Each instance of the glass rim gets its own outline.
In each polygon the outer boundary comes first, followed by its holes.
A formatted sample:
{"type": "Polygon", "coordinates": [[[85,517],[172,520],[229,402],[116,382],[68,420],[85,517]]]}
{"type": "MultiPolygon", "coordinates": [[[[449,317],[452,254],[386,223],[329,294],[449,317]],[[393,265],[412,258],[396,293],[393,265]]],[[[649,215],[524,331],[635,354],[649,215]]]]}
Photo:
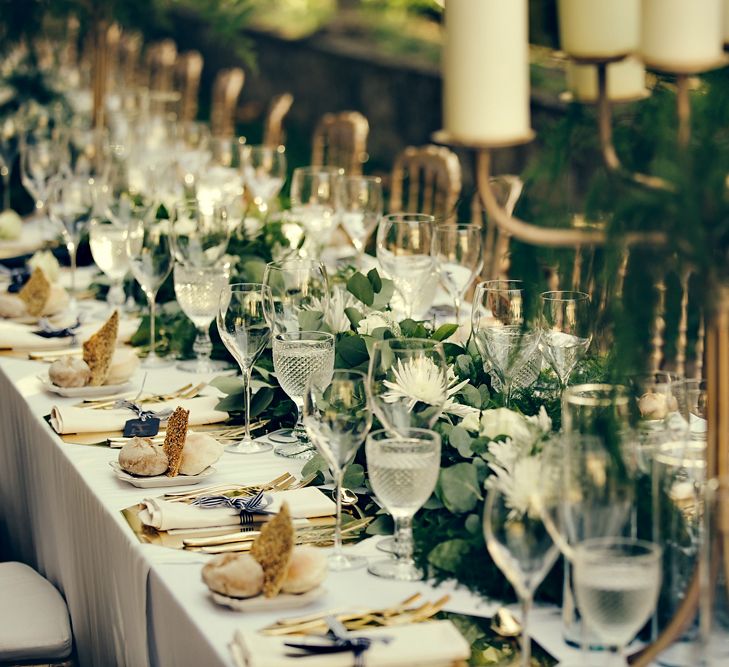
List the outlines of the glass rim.
{"type": "Polygon", "coordinates": [[[292,175],[292,181],[294,176],[298,173],[309,175],[320,175],[324,174],[331,177],[346,175],[346,173],[343,168],[321,165],[307,165],[294,168],[292,175]]]}
{"type": "Polygon", "coordinates": [[[231,291],[254,291],[254,289],[248,289],[250,288],[254,288],[259,291],[270,291],[270,286],[262,283],[240,282],[228,284],[227,289],[231,291]]]}
{"type": "Polygon", "coordinates": [[[367,435],[367,440],[380,442],[395,441],[418,441],[427,440],[431,442],[435,442],[442,443],[442,438],[440,434],[431,429],[416,427],[403,428],[400,433],[396,431],[383,428],[371,431],[367,435]],[[402,435],[403,432],[408,435],[402,435]]]}
{"type": "Polygon", "coordinates": [[[554,290],[540,293],[540,298],[546,301],[591,301],[591,298],[589,294],[585,292],[574,290],[554,290]],[[561,297],[555,295],[575,295],[571,297],[561,297]]]}
{"type": "Polygon", "coordinates": [[[611,405],[618,405],[623,406],[628,404],[629,394],[627,389],[624,385],[603,383],[589,383],[585,384],[571,385],[564,390],[562,401],[563,407],[569,405],[599,407],[607,407],[611,405]],[[588,392],[605,393],[605,396],[593,396],[581,395],[588,392]]]}
{"type": "Polygon", "coordinates": [[[306,330],[281,332],[274,335],[273,339],[277,341],[288,342],[299,342],[303,341],[314,342],[334,341],[336,337],[332,334],[327,332],[306,330]],[[297,336],[301,336],[305,334],[311,338],[294,338],[297,336]]]}
{"type": "Polygon", "coordinates": [[[385,344],[396,343],[411,342],[420,344],[423,343],[428,347],[434,348],[439,347],[443,347],[442,341],[437,341],[432,339],[420,338],[411,338],[399,336],[401,337],[396,337],[377,340],[373,342],[373,348],[380,348],[385,346],[385,344]]]}
{"type": "Polygon", "coordinates": [[[435,230],[446,229],[466,229],[470,228],[477,229],[482,229],[482,225],[478,223],[470,222],[455,222],[444,221],[440,222],[435,222],[435,230]]]}
{"type": "Polygon", "coordinates": [[[657,450],[653,455],[654,462],[681,468],[701,468],[705,469],[709,464],[706,458],[707,448],[706,443],[680,440],[682,441],[675,441],[665,442],[659,445],[657,450]],[[692,457],[686,456],[689,451],[702,456],[692,457]],[[673,451],[679,452],[680,449],[680,453],[673,453],[673,451]]]}
{"type": "Polygon", "coordinates": [[[526,288],[524,281],[516,279],[496,279],[492,280],[482,281],[476,284],[475,289],[477,290],[497,292],[524,292],[526,288]]]}
{"type": "Polygon", "coordinates": [[[369,175],[365,175],[349,174],[345,173],[339,175],[340,180],[352,182],[356,182],[358,181],[362,182],[382,184],[382,178],[379,176],[369,175]]]}
{"type": "Polygon", "coordinates": [[[628,558],[632,561],[639,560],[653,561],[661,558],[662,553],[662,549],[661,545],[651,541],[636,538],[626,537],[599,537],[597,538],[588,538],[577,543],[574,548],[576,560],[580,557],[590,560],[598,556],[595,552],[591,559],[590,550],[593,548],[598,549],[602,548],[607,549],[611,547],[636,547],[644,550],[644,553],[631,556],[626,555],[624,558],[628,558]]]}
{"type": "Polygon", "coordinates": [[[429,224],[434,225],[436,222],[436,217],[433,215],[421,213],[405,212],[394,212],[382,216],[381,223],[402,224],[429,224]]]}

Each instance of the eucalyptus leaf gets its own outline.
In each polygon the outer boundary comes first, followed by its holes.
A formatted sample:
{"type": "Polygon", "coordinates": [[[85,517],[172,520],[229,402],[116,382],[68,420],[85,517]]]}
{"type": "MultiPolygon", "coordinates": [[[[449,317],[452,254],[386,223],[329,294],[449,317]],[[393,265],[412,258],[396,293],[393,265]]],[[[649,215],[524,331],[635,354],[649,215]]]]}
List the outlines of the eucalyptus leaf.
{"type": "Polygon", "coordinates": [[[466,518],[465,527],[468,532],[473,535],[482,535],[482,522],[478,514],[469,514],[466,518]]]}
{"type": "Polygon", "coordinates": [[[363,486],[365,479],[364,466],[353,462],[345,471],[343,481],[343,486],[346,488],[357,488],[363,486]]]}
{"type": "Polygon", "coordinates": [[[232,394],[242,394],[244,389],[243,380],[240,376],[218,376],[210,381],[209,385],[220,390],[222,392],[229,395],[232,394]]]}
{"type": "Polygon", "coordinates": [[[378,293],[382,290],[383,284],[382,280],[377,270],[378,269],[373,268],[367,273],[367,277],[373,289],[374,293],[378,293]]]}
{"type": "Polygon", "coordinates": [[[251,401],[251,417],[257,417],[267,409],[272,403],[275,393],[270,387],[264,387],[253,395],[251,401]]]}
{"type": "Polygon", "coordinates": [[[365,533],[369,535],[388,535],[392,533],[393,529],[393,522],[390,516],[385,514],[378,516],[367,526],[365,533]]]}
{"type": "Polygon", "coordinates": [[[448,510],[455,514],[470,512],[475,508],[479,500],[483,498],[481,493],[477,470],[471,463],[462,462],[441,470],[438,484],[439,496],[448,510]]]}
{"type": "Polygon", "coordinates": [[[478,389],[476,389],[472,384],[467,384],[460,390],[459,394],[464,398],[467,405],[479,409],[482,407],[482,397],[478,389]]]}
{"type": "Polygon", "coordinates": [[[301,310],[298,315],[298,319],[299,325],[302,331],[317,331],[321,330],[324,322],[324,315],[321,311],[309,310],[301,310]]]}
{"type": "Polygon", "coordinates": [[[360,322],[363,318],[363,316],[359,309],[352,307],[347,307],[344,312],[349,320],[352,327],[356,329],[360,322]]]}
{"type": "Polygon", "coordinates": [[[348,367],[352,368],[364,363],[369,360],[369,354],[365,343],[361,336],[344,336],[338,343],[336,347],[337,355],[346,363],[348,367]]]}
{"type": "Polygon", "coordinates": [[[357,272],[348,279],[347,284],[347,290],[351,293],[364,304],[368,306],[372,306],[374,301],[374,292],[371,282],[361,273],[357,272]]]}
{"type": "Polygon", "coordinates": [[[471,444],[473,439],[469,434],[467,430],[459,426],[455,426],[451,431],[449,438],[450,445],[458,450],[459,454],[465,458],[469,458],[473,456],[473,452],[471,448],[471,444]]]}
{"type": "Polygon", "coordinates": [[[457,573],[462,561],[471,550],[471,546],[466,540],[457,538],[443,542],[435,547],[428,555],[428,562],[432,565],[440,569],[450,573],[457,573]]]}
{"type": "Polygon", "coordinates": [[[372,309],[383,311],[389,307],[395,292],[395,287],[393,281],[389,279],[381,279],[382,284],[381,289],[375,296],[372,305],[372,309]]]}
{"type": "Polygon", "coordinates": [[[458,329],[458,325],[446,323],[440,326],[435,332],[432,337],[435,341],[442,341],[448,338],[454,334],[458,329]]]}

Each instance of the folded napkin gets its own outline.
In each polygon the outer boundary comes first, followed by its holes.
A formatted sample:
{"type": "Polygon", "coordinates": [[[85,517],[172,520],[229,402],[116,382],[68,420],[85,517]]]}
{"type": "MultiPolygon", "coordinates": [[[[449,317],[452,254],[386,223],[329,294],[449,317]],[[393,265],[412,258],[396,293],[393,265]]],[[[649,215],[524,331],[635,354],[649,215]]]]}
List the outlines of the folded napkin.
{"type": "MultiPolygon", "coordinates": [[[[138,515],[143,524],[161,530],[203,528],[217,526],[240,525],[240,513],[236,510],[228,508],[214,508],[208,509],[176,502],[165,501],[159,498],[152,498],[143,500],[144,507],[138,515]]],[[[288,503],[293,518],[311,518],[335,515],[336,504],[316,487],[305,487],[300,489],[271,493],[272,503],[266,508],[267,512],[277,513],[284,501],[288,503]]]]}
{"type": "MultiPolygon", "coordinates": [[[[74,342],[74,337],[54,338],[47,338],[33,333],[39,330],[38,323],[26,324],[4,320],[0,320],[0,349],[11,349],[21,351],[32,351],[55,350],[72,346],[74,342]]],[[[128,342],[139,327],[139,320],[136,318],[120,321],[117,342],[128,342]]],[[[104,323],[96,321],[84,324],[76,330],[75,340],[78,346],[93,335],[104,323]]]]}
{"type": "MultiPolygon", "coordinates": [[[[350,633],[351,637],[364,636],[375,640],[379,637],[391,639],[388,643],[373,641],[368,650],[363,653],[365,667],[410,667],[414,665],[431,667],[450,666],[470,658],[470,646],[451,621],[429,621],[424,623],[370,629],[350,633]]],[[[285,646],[285,642],[298,642],[306,639],[298,636],[267,636],[252,631],[240,630],[235,633],[231,648],[237,667],[304,667],[311,665],[318,667],[352,667],[354,655],[350,652],[322,654],[303,657],[290,657],[289,654],[297,653],[297,649],[285,646]]]]}
{"type": "MultiPolygon", "coordinates": [[[[99,410],[61,405],[54,405],[51,411],[50,418],[51,425],[57,433],[63,435],[75,433],[106,433],[123,430],[126,421],[137,417],[132,411],[127,409],[99,410]]],[[[178,405],[190,411],[188,422],[190,426],[209,424],[225,421],[228,417],[228,413],[216,409],[219,398],[215,396],[202,396],[196,398],[155,403],[143,404],[145,410],[159,411],[166,409],[174,410],[178,405]]]]}

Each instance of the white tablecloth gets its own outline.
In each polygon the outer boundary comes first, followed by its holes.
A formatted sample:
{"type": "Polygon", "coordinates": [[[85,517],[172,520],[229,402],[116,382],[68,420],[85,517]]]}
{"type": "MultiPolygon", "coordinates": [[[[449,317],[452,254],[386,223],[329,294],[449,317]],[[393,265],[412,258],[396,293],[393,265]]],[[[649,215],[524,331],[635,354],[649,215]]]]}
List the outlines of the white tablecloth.
{"type": "MultiPolygon", "coordinates": [[[[139,543],[119,512],[151,493],[119,482],[107,464],[119,454],[107,448],[63,443],[42,419],[56,401],[75,401],[44,393],[36,377],[42,364],[0,356],[0,539],[13,556],[34,566],[59,588],[68,602],[80,664],[97,667],[113,665],[232,666],[228,645],[237,627],[259,628],[284,614],[242,614],[213,605],[199,576],[204,556],[139,543]]],[[[348,573],[331,573],[326,582],[327,594],[310,608],[315,611],[356,604],[387,606],[421,589],[432,600],[448,591],[453,597],[447,609],[485,615],[492,613],[496,606],[446,584],[435,591],[423,583],[409,584],[385,581],[360,570],[348,573]]],[[[268,453],[252,456],[223,455],[214,481],[264,482],[287,470],[297,472],[300,465],[268,453]]],[[[562,644],[558,610],[546,608],[535,612],[534,636],[556,656],[574,654],[562,644]]],[[[149,374],[145,390],[167,390],[190,382],[191,376],[169,368],[149,374]]],[[[353,547],[375,556],[372,540],[353,547]]]]}

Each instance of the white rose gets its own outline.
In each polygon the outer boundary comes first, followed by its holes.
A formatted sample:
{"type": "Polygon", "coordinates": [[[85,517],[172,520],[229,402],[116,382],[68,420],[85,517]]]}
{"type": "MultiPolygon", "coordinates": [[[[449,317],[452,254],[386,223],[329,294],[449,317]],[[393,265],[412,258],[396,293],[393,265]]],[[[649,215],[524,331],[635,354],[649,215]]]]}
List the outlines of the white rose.
{"type": "Polygon", "coordinates": [[[16,212],[12,210],[6,210],[0,214],[0,240],[16,240],[20,237],[22,230],[22,220],[16,212]]]}
{"type": "Polygon", "coordinates": [[[383,313],[375,312],[360,320],[356,331],[361,335],[371,335],[376,329],[383,328],[387,328],[396,336],[400,334],[399,326],[389,317],[383,313]]]}
{"type": "Polygon", "coordinates": [[[526,418],[520,414],[506,408],[497,408],[499,409],[486,410],[481,414],[480,435],[492,438],[499,436],[506,436],[519,443],[533,440],[533,433],[526,418]]]}
{"type": "Polygon", "coordinates": [[[460,426],[470,431],[479,433],[479,415],[478,410],[474,412],[469,414],[461,420],[460,426]]]}
{"type": "Polygon", "coordinates": [[[59,263],[51,251],[38,251],[26,262],[32,271],[39,267],[50,282],[55,282],[58,280],[60,273],[60,268],[59,263]]]}

